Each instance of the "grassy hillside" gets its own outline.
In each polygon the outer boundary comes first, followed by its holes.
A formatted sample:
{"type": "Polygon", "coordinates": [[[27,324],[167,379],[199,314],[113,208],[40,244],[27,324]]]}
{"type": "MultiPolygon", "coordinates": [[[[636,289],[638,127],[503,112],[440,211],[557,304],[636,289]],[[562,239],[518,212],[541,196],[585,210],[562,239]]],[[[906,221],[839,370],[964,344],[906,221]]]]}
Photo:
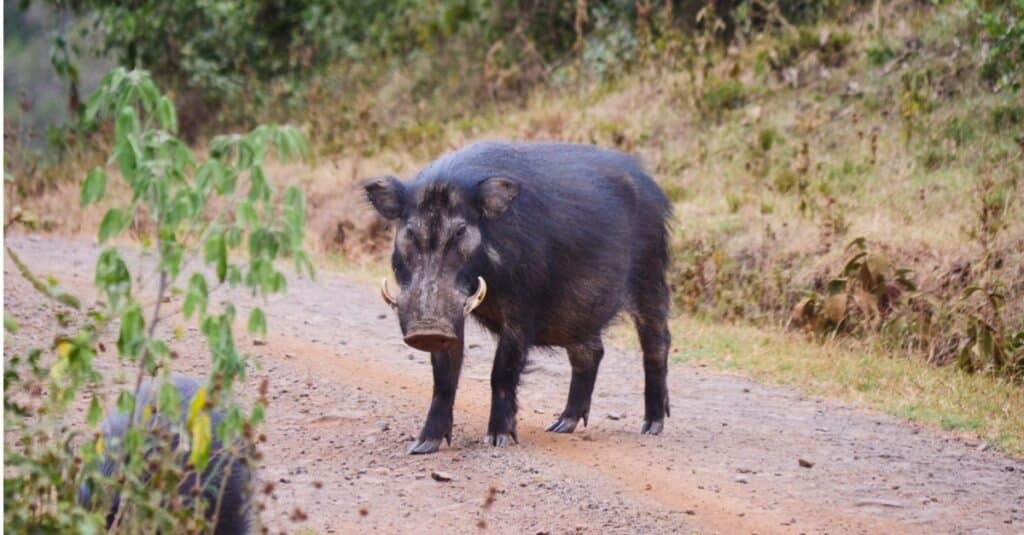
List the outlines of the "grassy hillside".
{"type": "MultiPolygon", "coordinates": [[[[477,114],[440,121],[429,109],[397,119],[388,127],[353,131],[367,137],[344,152],[344,168],[353,179],[384,170],[408,174],[435,155],[477,138],[552,139],[599,144],[641,154],[675,203],[673,286],[680,311],[715,319],[804,329],[821,338],[843,337],[866,341],[894,354],[1016,376],[1024,373],[1024,223],[1020,208],[1020,177],[1024,175],[1024,98],[1011,87],[997,88],[985,75],[978,44],[960,36],[978,35],[978,13],[959,5],[924,6],[917,2],[895,2],[797,27],[786,23],[724,49],[697,38],[666,47],[658,56],[620,76],[570,87],[541,88],[531,92],[522,105],[496,104],[477,114]]],[[[367,229],[362,240],[348,240],[348,244],[388,240],[376,226],[351,223],[350,230],[367,229]]]]}

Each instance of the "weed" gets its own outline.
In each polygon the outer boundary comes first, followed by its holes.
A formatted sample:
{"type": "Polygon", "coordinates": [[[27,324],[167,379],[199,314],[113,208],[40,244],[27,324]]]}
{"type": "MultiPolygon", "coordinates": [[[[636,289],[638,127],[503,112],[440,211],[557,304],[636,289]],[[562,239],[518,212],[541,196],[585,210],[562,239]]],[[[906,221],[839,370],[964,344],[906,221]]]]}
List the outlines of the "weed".
{"type": "Polygon", "coordinates": [[[868,45],[865,50],[865,55],[870,65],[875,66],[882,66],[897,56],[897,51],[884,41],[876,40],[868,45]]]}
{"type": "Polygon", "coordinates": [[[701,97],[700,106],[703,113],[711,117],[720,118],[727,111],[744,106],[747,101],[747,90],[741,81],[731,79],[715,80],[707,84],[701,97]]]}

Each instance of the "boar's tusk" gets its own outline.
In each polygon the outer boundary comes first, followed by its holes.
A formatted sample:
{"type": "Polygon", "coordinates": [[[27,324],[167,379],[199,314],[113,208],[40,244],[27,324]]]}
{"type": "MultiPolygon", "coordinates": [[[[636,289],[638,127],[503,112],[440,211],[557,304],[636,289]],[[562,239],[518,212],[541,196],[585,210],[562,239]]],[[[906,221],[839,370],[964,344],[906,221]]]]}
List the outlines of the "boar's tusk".
{"type": "Polygon", "coordinates": [[[468,298],[465,305],[464,312],[467,315],[480,305],[483,301],[487,292],[487,286],[485,280],[481,277],[478,276],[478,288],[475,294],[468,298]]]}
{"type": "Polygon", "coordinates": [[[393,308],[393,309],[397,307],[397,299],[391,295],[389,291],[388,286],[387,278],[386,277],[382,280],[381,291],[381,295],[383,299],[387,304],[393,308]]]}

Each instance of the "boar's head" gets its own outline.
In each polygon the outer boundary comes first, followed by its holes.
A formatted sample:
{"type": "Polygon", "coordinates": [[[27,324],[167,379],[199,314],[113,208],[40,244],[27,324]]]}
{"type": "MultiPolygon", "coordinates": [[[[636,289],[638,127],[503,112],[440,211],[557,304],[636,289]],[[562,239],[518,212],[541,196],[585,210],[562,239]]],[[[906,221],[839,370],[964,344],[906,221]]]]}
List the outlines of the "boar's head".
{"type": "Polygon", "coordinates": [[[391,266],[402,291],[396,298],[388,291],[386,278],[382,284],[382,296],[397,311],[405,342],[414,348],[430,352],[452,349],[461,342],[465,319],[484,299],[488,288],[482,273],[487,261],[487,223],[501,217],[520,189],[517,182],[503,177],[495,177],[473,183],[437,180],[402,182],[392,176],[368,181],[364,186],[368,199],[381,216],[397,223],[391,266]]]}

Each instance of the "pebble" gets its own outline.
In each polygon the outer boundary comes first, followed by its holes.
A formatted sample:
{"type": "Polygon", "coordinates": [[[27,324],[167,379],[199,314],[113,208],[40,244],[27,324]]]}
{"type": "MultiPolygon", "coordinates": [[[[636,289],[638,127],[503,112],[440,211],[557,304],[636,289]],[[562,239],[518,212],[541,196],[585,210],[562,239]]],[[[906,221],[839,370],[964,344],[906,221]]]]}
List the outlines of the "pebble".
{"type": "Polygon", "coordinates": [[[432,479],[439,482],[447,482],[452,481],[452,477],[449,473],[436,470],[432,470],[431,475],[432,479]]]}

